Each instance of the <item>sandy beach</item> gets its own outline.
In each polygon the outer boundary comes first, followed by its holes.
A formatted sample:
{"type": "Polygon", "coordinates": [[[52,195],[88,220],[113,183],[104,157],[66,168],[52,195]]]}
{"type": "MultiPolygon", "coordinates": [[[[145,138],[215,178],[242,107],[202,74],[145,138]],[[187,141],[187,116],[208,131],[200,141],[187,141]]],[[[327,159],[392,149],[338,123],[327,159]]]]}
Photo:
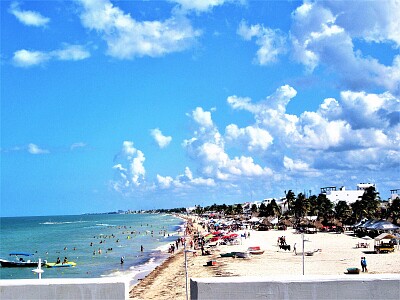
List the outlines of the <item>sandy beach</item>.
{"type": "MultiPolygon", "coordinates": [[[[292,228],[288,228],[286,231],[280,230],[261,231],[245,230],[250,233],[250,238],[239,238],[240,245],[221,245],[212,250],[211,255],[202,256],[201,251],[197,251],[198,257],[188,252],[187,257],[189,278],[238,276],[274,276],[297,275],[302,276],[303,268],[302,259],[302,234],[296,234],[292,228]],[[249,259],[233,258],[229,257],[223,258],[219,254],[234,251],[241,251],[253,246],[257,246],[266,251],[261,255],[254,255],[249,259]],[[280,236],[285,236],[287,244],[291,246],[290,252],[278,248],[277,241],[280,236]],[[216,260],[216,266],[204,266],[208,260],[216,260]],[[296,244],[297,256],[293,251],[293,244],[296,244]]],[[[347,268],[354,267],[360,268],[360,258],[365,255],[368,265],[368,273],[363,274],[364,277],[370,274],[400,273],[400,250],[396,249],[395,253],[383,254],[372,254],[374,240],[364,240],[347,234],[325,233],[305,234],[305,252],[314,252],[313,256],[305,256],[305,262],[304,267],[306,275],[331,275],[354,276],[344,274],[347,268]],[[369,248],[357,248],[356,244],[361,243],[369,243],[369,248]]],[[[130,297],[136,299],[185,299],[185,279],[184,256],[181,249],[132,288],[130,297]]]]}

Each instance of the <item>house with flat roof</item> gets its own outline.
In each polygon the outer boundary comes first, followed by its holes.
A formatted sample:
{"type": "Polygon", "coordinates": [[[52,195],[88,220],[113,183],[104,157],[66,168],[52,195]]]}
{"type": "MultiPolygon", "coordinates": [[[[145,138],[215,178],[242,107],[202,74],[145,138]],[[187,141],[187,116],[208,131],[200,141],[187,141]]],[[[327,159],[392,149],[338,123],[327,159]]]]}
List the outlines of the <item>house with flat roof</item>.
{"type": "Polygon", "coordinates": [[[325,187],[321,188],[321,194],[325,194],[328,199],[333,203],[335,204],[339,202],[340,201],[344,201],[348,204],[354,203],[355,201],[360,200],[360,198],[364,193],[367,188],[371,187],[371,186],[376,188],[375,184],[369,183],[359,183],[356,190],[348,190],[343,186],[339,188],[339,190],[334,186],[325,187]]]}

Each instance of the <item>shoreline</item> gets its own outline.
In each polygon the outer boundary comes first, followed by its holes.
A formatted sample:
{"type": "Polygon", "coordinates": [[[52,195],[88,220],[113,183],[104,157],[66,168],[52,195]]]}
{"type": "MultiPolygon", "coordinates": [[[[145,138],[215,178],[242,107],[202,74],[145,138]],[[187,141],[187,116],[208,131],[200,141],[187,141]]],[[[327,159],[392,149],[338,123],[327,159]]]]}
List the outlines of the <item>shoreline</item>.
{"type": "MultiPolygon", "coordinates": [[[[294,230],[290,228],[286,231],[280,230],[261,231],[245,230],[251,233],[249,238],[240,238],[240,245],[229,246],[225,245],[220,245],[207,256],[202,256],[199,250],[196,257],[189,253],[187,257],[188,271],[188,278],[221,277],[282,277],[297,276],[302,277],[302,255],[294,255],[293,246],[296,242],[297,252],[302,252],[302,242],[300,234],[296,234],[294,230]],[[249,259],[223,257],[219,254],[231,251],[242,251],[253,246],[260,246],[265,252],[261,255],[254,255],[249,259]],[[292,246],[290,251],[281,250],[277,244],[277,238],[285,235],[288,244],[292,246]],[[216,266],[205,266],[208,260],[216,260],[216,266]]],[[[366,277],[370,274],[400,274],[400,252],[397,248],[394,253],[386,254],[369,254],[373,251],[374,240],[369,241],[370,247],[366,249],[356,247],[357,243],[366,241],[346,234],[324,233],[306,234],[305,251],[313,252],[313,256],[305,256],[305,275],[325,276],[336,275],[344,278],[358,275],[345,275],[347,268],[360,267],[360,257],[366,256],[368,263],[368,273],[359,273],[366,277]]],[[[161,265],[151,272],[136,285],[130,288],[130,298],[137,299],[185,299],[185,278],[184,257],[182,250],[169,258],[161,265]]],[[[245,232],[242,230],[237,233],[245,232]]]]}

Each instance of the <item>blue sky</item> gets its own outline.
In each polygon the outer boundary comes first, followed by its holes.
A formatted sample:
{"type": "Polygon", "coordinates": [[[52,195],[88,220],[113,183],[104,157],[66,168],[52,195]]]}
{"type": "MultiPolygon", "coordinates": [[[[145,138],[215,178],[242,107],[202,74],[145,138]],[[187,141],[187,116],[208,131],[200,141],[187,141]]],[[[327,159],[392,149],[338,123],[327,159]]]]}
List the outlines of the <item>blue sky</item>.
{"type": "Polygon", "coordinates": [[[261,200],[268,197],[282,197],[287,190],[317,194],[323,186],[345,186],[351,190],[360,182],[375,182],[382,198],[387,200],[390,189],[400,188],[400,52],[400,5],[398,1],[265,1],[203,0],[137,1],[80,0],[74,1],[1,1],[1,216],[72,214],[130,209],[170,208],[261,200]]]}

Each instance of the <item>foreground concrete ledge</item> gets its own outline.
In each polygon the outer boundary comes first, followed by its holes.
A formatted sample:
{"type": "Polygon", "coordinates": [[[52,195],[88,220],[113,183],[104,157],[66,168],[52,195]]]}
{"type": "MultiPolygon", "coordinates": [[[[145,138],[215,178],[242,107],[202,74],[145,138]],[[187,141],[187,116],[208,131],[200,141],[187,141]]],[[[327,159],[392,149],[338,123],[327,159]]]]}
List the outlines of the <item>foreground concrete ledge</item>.
{"type": "Polygon", "coordinates": [[[400,299],[400,274],[366,274],[358,275],[347,274],[349,275],[307,276],[285,276],[263,277],[244,277],[192,278],[190,283],[191,299],[291,299],[388,299],[400,299]]]}
{"type": "Polygon", "coordinates": [[[85,278],[39,279],[0,280],[0,299],[125,299],[129,298],[129,280],[124,278],[114,277],[108,277],[104,278],[85,278]]]}

